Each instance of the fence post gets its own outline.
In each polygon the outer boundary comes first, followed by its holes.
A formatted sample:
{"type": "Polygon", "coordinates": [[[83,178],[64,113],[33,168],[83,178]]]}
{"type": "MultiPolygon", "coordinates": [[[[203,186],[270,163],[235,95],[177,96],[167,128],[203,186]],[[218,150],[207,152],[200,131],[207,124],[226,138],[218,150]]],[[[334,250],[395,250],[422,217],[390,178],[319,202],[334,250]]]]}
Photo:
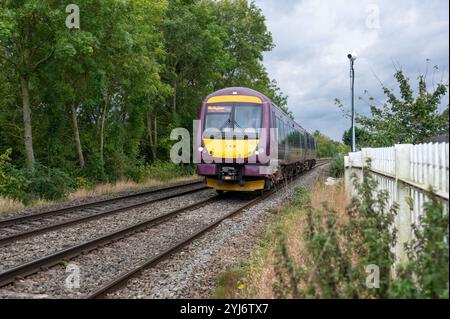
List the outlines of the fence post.
{"type": "Polygon", "coordinates": [[[399,208],[396,220],[396,227],[398,231],[398,238],[395,250],[395,254],[399,263],[405,262],[407,258],[404,245],[410,241],[411,237],[411,207],[409,206],[410,190],[406,185],[399,180],[399,178],[409,180],[411,179],[410,172],[410,152],[412,145],[410,144],[396,144],[395,147],[395,189],[397,193],[395,197],[399,206],[399,208]]]}
{"type": "Polygon", "coordinates": [[[351,182],[351,178],[352,164],[349,156],[344,156],[344,186],[347,193],[350,193],[352,185],[351,182]]]}

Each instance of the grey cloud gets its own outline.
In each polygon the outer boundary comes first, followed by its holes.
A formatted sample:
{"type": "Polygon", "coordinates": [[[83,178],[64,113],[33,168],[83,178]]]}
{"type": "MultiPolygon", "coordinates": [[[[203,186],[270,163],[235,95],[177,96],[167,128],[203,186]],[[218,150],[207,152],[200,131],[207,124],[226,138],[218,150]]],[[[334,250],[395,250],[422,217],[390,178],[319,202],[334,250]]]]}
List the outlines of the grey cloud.
{"type": "MultiPolygon", "coordinates": [[[[346,106],[349,102],[349,68],[346,56],[348,52],[356,52],[359,57],[356,63],[356,96],[363,95],[364,90],[368,90],[380,104],[384,100],[377,77],[388,87],[396,88],[392,75],[395,71],[394,64],[399,65],[413,81],[426,67],[426,59],[431,59],[430,66],[439,65],[441,71],[434,76],[436,81],[443,79],[448,83],[449,35],[449,4],[447,0],[423,1],[404,1],[372,0],[368,1],[328,0],[279,1],[275,0],[255,0],[267,18],[267,25],[273,36],[276,47],[273,51],[265,54],[264,61],[271,77],[277,80],[283,92],[289,96],[289,106],[300,124],[310,130],[319,130],[336,140],[341,140],[343,131],[349,127],[349,122],[342,115],[334,104],[334,98],[339,97],[346,106]],[[374,8],[379,11],[379,29],[373,29],[374,8]]],[[[367,114],[369,109],[365,102],[357,100],[356,107],[360,113],[367,114]]]]}

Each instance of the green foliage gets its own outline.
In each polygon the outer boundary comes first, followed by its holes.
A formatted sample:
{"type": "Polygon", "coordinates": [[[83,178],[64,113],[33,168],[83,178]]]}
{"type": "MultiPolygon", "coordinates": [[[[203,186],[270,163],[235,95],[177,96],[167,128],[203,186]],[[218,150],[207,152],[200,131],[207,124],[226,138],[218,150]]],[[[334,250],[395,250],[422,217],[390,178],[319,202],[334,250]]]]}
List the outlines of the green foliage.
{"type": "MultiPolygon", "coordinates": [[[[394,263],[395,259],[392,249],[396,244],[396,229],[394,225],[395,218],[398,207],[397,203],[389,207],[389,192],[382,190],[377,191],[378,183],[368,170],[363,170],[363,182],[359,182],[356,175],[353,176],[353,183],[358,196],[353,197],[351,204],[347,211],[349,222],[343,228],[342,232],[345,237],[346,245],[345,250],[350,256],[356,252],[357,263],[352,270],[352,278],[354,281],[346,289],[346,294],[354,296],[362,296],[366,294],[372,297],[383,298],[389,297],[388,291],[391,281],[391,270],[394,263]],[[379,267],[380,275],[379,282],[379,288],[375,289],[367,289],[365,286],[365,279],[367,275],[364,268],[369,265],[375,265],[379,267]]],[[[370,160],[366,165],[370,168],[370,160]]]]}
{"type": "Polygon", "coordinates": [[[239,267],[235,267],[227,268],[225,272],[221,273],[218,278],[216,284],[216,288],[213,294],[213,298],[220,299],[231,299],[236,297],[235,294],[237,289],[241,289],[245,285],[242,283],[242,279],[245,273],[243,269],[247,267],[246,265],[240,265],[239,267]]]}
{"type": "Polygon", "coordinates": [[[50,168],[37,163],[32,171],[28,169],[25,172],[26,179],[30,182],[27,188],[27,194],[30,199],[39,199],[37,198],[53,201],[62,199],[74,188],[74,180],[67,174],[56,168],[50,168]]]}
{"type": "MultiPolygon", "coordinates": [[[[361,149],[365,147],[369,147],[374,144],[372,144],[372,139],[371,135],[366,129],[355,126],[355,130],[356,148],[360,150],[361,149]]],[[[342,140],[344,144],[351,148],[352,144],[352,135],[351,128],[344,132],[342,140]]]]}
{"type": "Polygon", "coordinates": [[[320,132],[317,129],[313,134],[316,141],[317,149],[317,158],[331,158],[338,154],[343,153],[347,153],[350,149],[345,145],[339,142],[331,140],[331,139],[320,132]]]}
{"type": "Polygon", "coordinates": [[[411,243],[406,245],[408,257],[408,261],[405,265],[401,265],[398,270],[398,279],[392,286],[391,293],[394,297],[407,298],[449,298],[449,270],[448,266],[449,260],[449,247],[448,242],[449,220],[448,211],[445,211],[442,202],[438,200],[435,196],[431,196],[430,200],[424,204],[424,214],[420,217],[419,224],[413,226],[414,238],[411,243]]]}
{"type": "Polygon", "coordinates": [[[54,200],[58,200],[64,198],[67,194],[74,186],[74,180],[69,176],[58,169],[48,167],[38,164],[36,164],[33,170],[27,169],[17,169],[10,161],[11,148],[0,156],[0,195],[21,201],[21,202],[28,203],[33,200],[39,199],[54,200]]]}
{"type": "MultiPolygon", "coordinates": [[[[445,110],[439,114],[439,108],[442,102],[442,98],[446,95],[448,88],[448,84],[441,82],[436,85],[431,90],[426,81],[426,75],[420,75],[418,78],[418,89],[416,94],[411,87],[410,80],[404,74],[402,70],[397,70],[394,75],[399,87],[399,96],[396,95],[395,91],[387,87],[382,84],[382,90],[386,97],[386,102],[379,106],[373,104],[374,99],[369,96],[369,102],[371,116],[357,115],[356,120],[370,135],[370,146],[374,147],[389,146],[402,143],[410,143],[417,144],[429,142],[431,138],[443,133],[448,132],[449,124],[448,114],[449,110],[448,103],[445,110]]],[[[336,98],[336,104],[343,110],[343,104],[336,98]]],[[[434,66],[434,73],[438,70],[437,66],[434,66]]]]}
{"type": "Polygon", "coordinates": [[[141,182],[147,179],[154,179],[166,181],[174,178],[193,175],[195,172],[195,165],[177,165],[170,162],[164,162],[158,161],[148,165],[138,165],[131,168],[127,175],[135,181],[137,182],[141,182]]]}
{"type": "Polygon", "coordinates": [[[398,205],[388,206],[388,193],[384,191],[376,191],[378,183],[365,169],[361,180],[354,175],[353,180],[357,196],[353,197],[347,212],[346,222],[338,221],[338,214],[324,202],[321,209],[311,208],[309,197],[302,194],[297,201],[290,202],[305,213],[307,222],[304,229],[305,252],[302,253],[303,266],[297,266],[288,252],[286,235],[281,231],[277,233],[277,246],[274,268],[276,280],[273,286],[276,296],[282,298],[290,297],[299,298],[449,298],[449,277],[448,214],[439,200],[431,195],[429,200],[424,206],[424,215],[420,218],[419,225],[414,226],[414,238],[406,247],[408,254],[408,261],[397,268],[394,277],[392,272],[395,264],[395,257],[393,251],[397,238],[394,222],[398,205]],[[367,274],[365,269],[369,265],[379,266],[379,289],[369,289],[366,285],[367,274]]]}
{"type": "Polygon", "coordinates": [[[344,155],[342,154],[338,154],[334,156],[330,164],[329,170],[330,176],[337,178],[339,178],[343,176],[344,174],[344,155]]]}
{"type": "Polygon", "coordinates": [[[27,197],[27,190],[30,184],[30,181],[28,181],[23,171],[16,169],[12,163],[10,156],[12,152],[12,149],[8,149],[4,154],[0,155],[0,195],[21,201],[26,201],[27,197]]]}
{"type": "MultiPolygon", "coordinates": [[[[86,180],[77,182],[77,186],[126,178],[141,180],[150,176],[168,178],[168,174],[193,173],[192,167],[180,169],[160,162],[169,161],[169,152],[173,142],[169,140],[171,130],[176,127],[192,128],[192,120],[197,118],[201,101],[207,94],[226,86],[248,86],[266,94],[289,113],[286,107],[287,100],[274,81],[270,79],[262,63],[263,52],[271,50],[274,45],[261,10],[253,3],[243,0],[138,0],[130,1],[108,0],[101,1],[81,0],[76,3],[81,9],[81,25],[79,30],[69,30],[64,26],[66,2],[58,0],[0,1],[0,140],[0,152],[13,147],[12,161],[16,169],[8,168],[9,188],[19,187],[16,182],[24,186],[20,178],[28,178],[30,174],[21,170],[30,154],[25,148],[23,112],[16,106],[23,104],[24,94],[20,87],[23,79],[28,83],[31,113],[32,144],[36,161],[42,164],[38,169],[39,183],[35,182],[33,187],[41,190],[48,181],[44,176],[49,176],[61,185],[63,172],[74,178],[81,176],[86,180]],[[58,168],[53,172],[45,171],[44,167],[58,168]]],[[[50,191],[49,197],[58,197],[55,190],[50,191]]]]}

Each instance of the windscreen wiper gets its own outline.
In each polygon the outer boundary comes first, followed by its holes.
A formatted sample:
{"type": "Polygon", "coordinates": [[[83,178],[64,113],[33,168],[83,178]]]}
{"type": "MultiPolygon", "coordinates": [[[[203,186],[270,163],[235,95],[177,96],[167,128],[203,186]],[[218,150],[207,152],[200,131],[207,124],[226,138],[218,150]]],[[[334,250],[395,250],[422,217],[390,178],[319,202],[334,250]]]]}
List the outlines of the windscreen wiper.
{"type": "Polygon", "coordinates": [[[221,131],[230,124],[231,124],[231,116],[230,116],[225,123],[221,126],[219,130],[221,131]]]}

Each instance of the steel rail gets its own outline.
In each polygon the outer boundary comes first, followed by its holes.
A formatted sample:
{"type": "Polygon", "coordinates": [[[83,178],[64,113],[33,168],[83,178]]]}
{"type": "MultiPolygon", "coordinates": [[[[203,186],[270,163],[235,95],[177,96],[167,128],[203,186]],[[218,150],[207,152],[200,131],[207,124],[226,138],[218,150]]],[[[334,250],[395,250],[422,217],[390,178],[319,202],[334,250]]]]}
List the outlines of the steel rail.
{"type": "MultiPolygon", "coordinates": [[[[28,276],[56,265],[62,260],[69,260],[81,254],[94,250],[107,244],[148,228],[157,225],[170,217],[209,204],[225,197],[222,195],[218,195],[213,197],[190,205],[141,222],[134,225],[125,227],[117,231],[98,237],[86,242],[68,248],[14,267],[0,273],[0,287],[13,283],[16,279],[28,276]]],[[[195,237],[199,237],[210,229],[218,225],[224,220],[229,218],[241,211],[256,204],[276,192],[278,188],[272,190],[246,203],[246,204],[218,219],[214,223],[204,227],[194,234],[195,237]]],[[[165,251],[165,255],[168,256],[173,252],[187,244],[188,241],[180,242],[165,251]]],[[[153,265],[162,260],[164,256],[164,252],[152,258],[155,260],[146,262],[153,265]]],[[[95,297],[103,295],[110,290],[101,288],[89,296],[95,297]]],[[[115,287],[120,285],[119,281],[117,278],[114,283],[110,282],[107,286],[111,285],[115,287]]],[[[132,272],[137,273],[145,267],[138,270],[128,272],[129,276],[133,276],[132,272]]],[[[314,168],[327,164],[328,162],[315,164],[314,168]]],[[[126,281],[130,278],[123,275],[121,281],[126,281]]],[[[191,238],[189,242],[195,239],[191,238]]]]}
{"type": "Polygon", "coordinates": [[[186,211],[194,209],[223,198],[223,196],[217,195],[214,197],[204,200],[198,202],[182,208],[174,210],[164,214],[121,229],[105,235],[100,236],[96,238],[43,257],[17,266],[0,273],[0,287],[2,287],[13,282],[18,278],[22,278],[38,272],[41,270],[55,265],[62,260],[68,260],[75,257],[84,252],[88,252],[113,241],[120,239],[126,236],[148,228],[149,227],[154,226],[168,218],[186,211]]]}
{"type": "MultiPolygon", "coordinates": [[[[225,220],[226,220],[238,214],[247,208],[254,206],[267,198],[279,190],[279,188],[275,188],[256,198],[249,201],[243,205],[236,209],[215,220],[215,221],[203,227],[191,235],[187,236],[162,252],[150,258],[133,269],[128,271],[92,292],[86,298],[91,299],[104,298],[108,294],[118,290],[127,284],[129,280],[140,275],[142,271],[157,264],[185,246],[194,240],[200,237],[205,233],[216,227],[225,220]]],[[[327,164],[330,161],[325,161],[316,164],[313,169],[327,164]]]]}
{"type": "Polygon", "coordinates": [[[4,237],[0,237],[0,246],[3,246],[11,242],[54,230],[97,219],[116,214],[125,211],[141,207],[165,200],[189,194],[197,192],[208,189],[208,187],[204,186],[201,187],[166,196],[159,198],[146,200],[138,203],[131,204],[116,208],[109,209],[104,211],[81,217],[64,221],[49,225],[40,228],[32,229],[27,231],[21,232],[4,237]]]}
{"type": "Polygon", "coordinates": [[[85,203],[83,204],[65,207],[56,209],[52,209],[37,213],[4,219],[0,219],[0,227],[4,227],[28,220],[33,219],[41,218],[45,216],[54,215],[60,214],[82,209],[90,208],[96,206],[114,202],[135,197],[143,196],[157,193],[187,186],[191,186],[196,184],[200,184],[205,183],[202,181],[196,181],[190,182],[177,184],[159,188],[153,188],[148,190],[142,191],[127,195],[85,203]]]}

